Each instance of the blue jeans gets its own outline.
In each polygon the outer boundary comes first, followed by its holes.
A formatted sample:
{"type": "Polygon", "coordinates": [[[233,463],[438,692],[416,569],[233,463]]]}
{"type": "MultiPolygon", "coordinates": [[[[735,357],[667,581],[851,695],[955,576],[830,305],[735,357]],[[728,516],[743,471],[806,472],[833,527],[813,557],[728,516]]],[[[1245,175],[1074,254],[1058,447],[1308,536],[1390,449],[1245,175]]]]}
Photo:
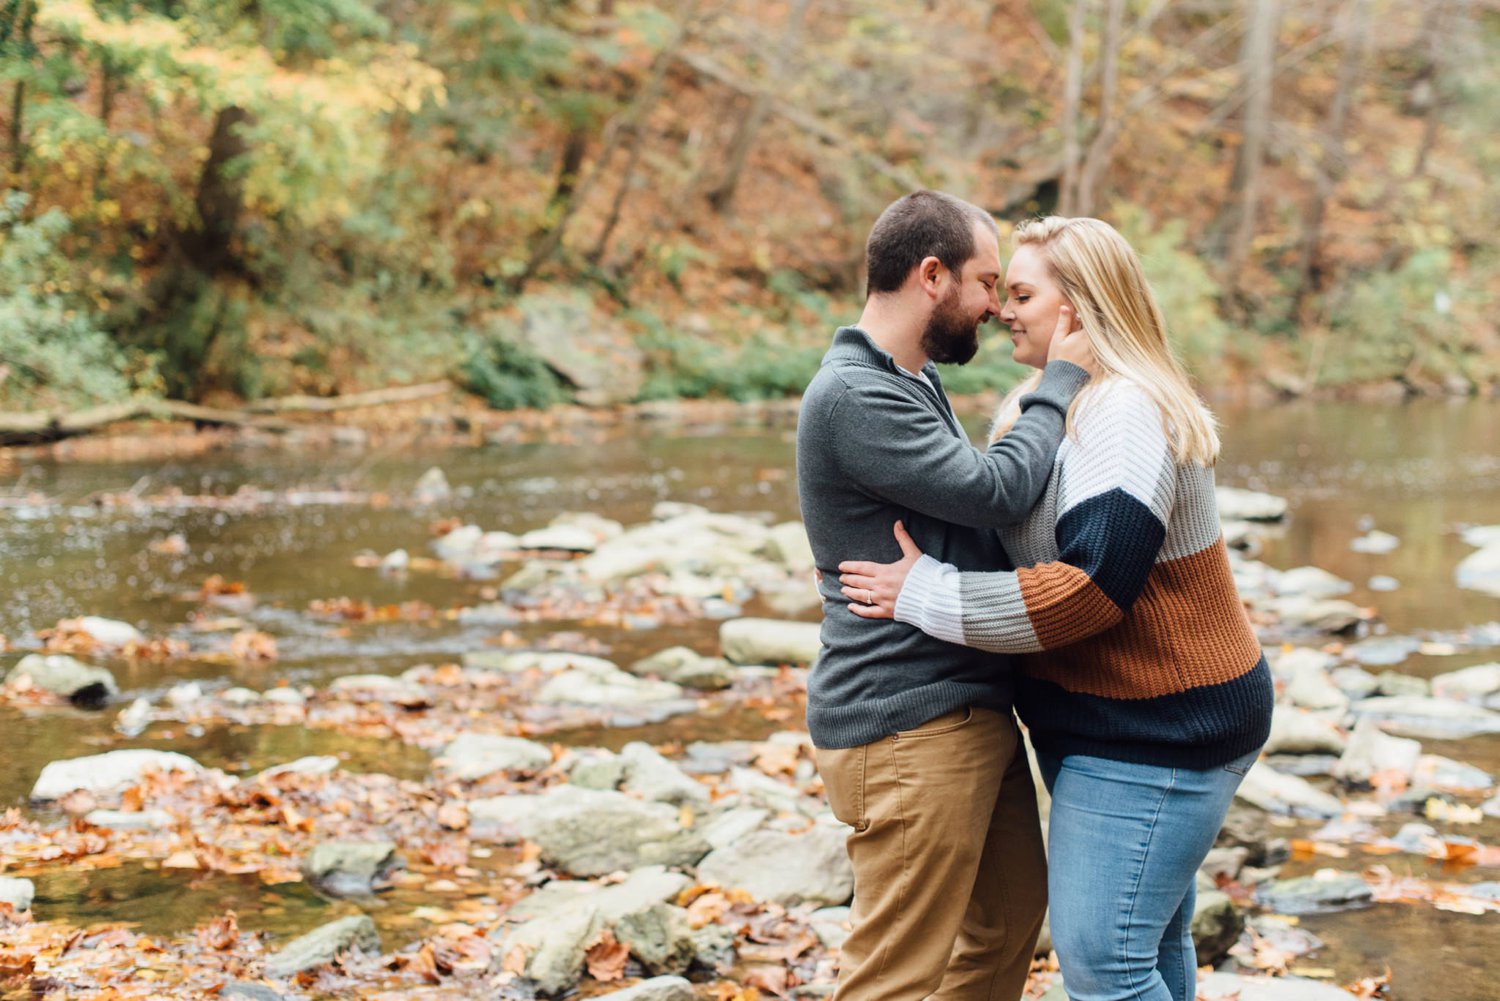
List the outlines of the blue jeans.
{"type": "Polygon", "coordinates": [[[1052,799],[1049,827],[1049,888],[1051,931],[1069,998],[1075,1001],[1192,1001],[1196,995],[1196,958],[1191,933],[1197,870],[1212,846],[1238,786],[1259,752],[1210,770],[1178,769],[1078,755],[1060,757],[1038,752],[1038,764],[1052,799]]]}

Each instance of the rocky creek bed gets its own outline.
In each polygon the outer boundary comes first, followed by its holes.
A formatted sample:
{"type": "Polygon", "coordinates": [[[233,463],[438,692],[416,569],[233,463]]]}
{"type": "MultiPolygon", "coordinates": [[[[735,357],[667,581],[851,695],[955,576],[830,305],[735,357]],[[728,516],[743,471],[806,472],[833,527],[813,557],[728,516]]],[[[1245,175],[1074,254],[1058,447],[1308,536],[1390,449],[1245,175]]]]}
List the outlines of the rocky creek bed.
{"type": "MultiPolygon", "coordinates": [[[[525,998],[567,995],[644,999],[816,998],[830,994],[852,886],[840,824],[829,814],[801,717],[806,668],[818,650],[810,556],[799,524],[773,512],[726,513],[678,500],[653,504],[629,523],[580,509],[516,534],[444,514],[447,478],[433,471],[403,495],[119,493],[92,502],[156,525],[151,560],[190,547],[170,530],[176,512],[313,506],[335,522],[377,505],[432,532],[429,545],[347,553],[348,593],[278,607],[235,580],[207,574],[165,614],[133,623],[104,615],[68,617],[9,636],[0,709],[25,732],[74,729],[78,753],[37,764],[0,820],[0,997],[525,998]],[[423,595],[423,582],[465,581],[465,600],[380,600],[396,581],[423,595]],[[265,736],[258,754],[202,755],[192,745],[220,733],[265,736]],[[304,745],[277,735],[327,735],[325,752],[278,757],[274,749],[304,745]],[[401,667],[357,650],[390,650],[390,637],[415,636],[401,667]],[[313,670],[314,651],[343,648],[340,671],[313,670]]],[[[1287,519],[1281,499],[1226,489],[1219,500],[1238,582],[1273,665],[1279,695],[1273,733],[1202,872],[1195,931],[1206,999],[1490,997],[1496,982],[1434,988],[1411,974],[1424,957],[1364,955],[1331,968],[1317,928],[1382,915],[1441,915],[1458,946],[1492,940],[1500,907],[1500,748],[1500,625],[1390,632],[1376,605],[1349,600],[1356,586],[1318,567],[1273,568],[1255,555],[1287,519]]],[[[1453,586],[1469,594],[1500,594],[1500,527],[1468,526],[1453,586]]],[[[1044,937],[1029,995],[1063,997],[1044,937]]],[[[45,519],[53,498],[8,499],[10,517],[45,519]]],[[[1369,528],[1354,551],[1378,555],[1403,541],[1369,528]]]]}

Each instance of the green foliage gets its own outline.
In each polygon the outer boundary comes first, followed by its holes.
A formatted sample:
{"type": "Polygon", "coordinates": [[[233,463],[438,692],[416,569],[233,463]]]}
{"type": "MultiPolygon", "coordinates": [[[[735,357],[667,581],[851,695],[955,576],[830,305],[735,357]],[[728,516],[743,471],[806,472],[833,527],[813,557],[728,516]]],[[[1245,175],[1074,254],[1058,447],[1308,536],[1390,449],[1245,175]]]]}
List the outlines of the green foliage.
{"type": "Polygon", "coordinates": [[[76,407],[124,399],[131,391],[127,358],[101,328],[100,318],[78,288],[74,270],[57,246],[68,232],[68,220],[54,208],[27,222],[23,218],[28,196],[11,191],[0,194],[0,405],[8,409],[61,406],[76,407]]]}
{"type": "Polygon", "coordinates": [[[971,361],[963,366],[949,365],[939,366],[945,392],[955,396],[972,395],[989,391],[1006,391],[1032,371],[1025,365],[1015,362],[1012,357],[1013,349],[1006,329],[993,321],[980,329],[981,343],[979,351],[971,361]]]}
{"type": "Polygon", "coordinates": [[[1317,379],[1321,384],[1338,384],[1417,376],[1439,377],[1464,372],[1463,326],[1454,314],[1454,305],[1465,298],[1465,291],[1455,280],[1450,252],[1435,247],[1415,253],[1394,271],[1368,274],[1351,283],[1344,297],[1332,307],[1326,340],[1313,346],[1319,361],[1317,379]]]}
{"type": "Polygon", "coordinates": [[[472,333],[467,339],[467,355],[458,368],[458,377],[461,383],[497,409],[544,408],[565,399],[565,393],[555,373],[535,354],[496,330],[489,329],[472,333]]]}
{"type": "Polygon", "coordinates": [[[825,347],[780,343],[769,334],[755,334],[733,347],[726,346],[725,339],[670,329],[661,318],[643,310],[635,310],[627,317],[639,331],[635,341],[647,355],[647,378],[639,397],[645,399],[724,397],[739,401],[765,400],[800,394],[815,373],[824,353],[825,347]]]}

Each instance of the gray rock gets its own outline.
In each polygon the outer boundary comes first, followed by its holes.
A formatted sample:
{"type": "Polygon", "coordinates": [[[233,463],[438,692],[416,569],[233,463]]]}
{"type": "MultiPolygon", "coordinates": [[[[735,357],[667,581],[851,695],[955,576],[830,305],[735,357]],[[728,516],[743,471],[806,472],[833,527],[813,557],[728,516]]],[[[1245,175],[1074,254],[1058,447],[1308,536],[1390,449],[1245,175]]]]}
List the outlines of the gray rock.
{"type": "Polygon", "coordinates": [[[1304,566],[1278,572],[1274,580],[1276,591],[1282,595],[1292,595],[1316,599],[1334,598],[1348,593],[1354,588],[1351,583],[1316,566],[1304,566]]]}
{"type": "Polygon", "coordinates": [[[732,684],[735,675],[733,666],[724,658],[702,656],[688,647],[676,646],[658,652],[631,665],[630,672],[639,676],[654,675],[680,686],[702,690],[719,690],[732,684]]]}
{"type": "Polygon", "coordinates": [[[248,688],[237,686],[228,689],[219,694],[219,698],[224,704],[238,708],[253,705],[262,701],[261,693],[248,688]]]}
{"type": "Polygon", "coordinates": [[[597,937],[603,925],[598,910],[585,904],[573,910],[531,920],[508,930],[502,937],[498,959],[502,961],[519,951],[526,956],[523,974],[535,983],[538,990],[545,994],[557,994],[575,985],[583,973],[587,949],[597,937]]]}
{"type": "Polygon", "coordinates": [[[1456,739],[1483,734],[1500,732],[1500,713],[1450,700],[1416,696],[1379,696],[1361,700],[1351,705],[1350,712],[1358,718],[1368,718],[1387,724],[1386,729],[1418,737],[1456,739]]]}
{"type": "Polygon", "coordinates": [[[1431,693],[1437,697],[1467,701],[1478,701],[1500,691],[1500,662],[1491,662],[1437,675],[1431,679],[1431,693]]]}
{"type": "Polygon", "coordinates": [[[231,981],[224,986],[217,996],[225,1001],[284,1001],[283,995],[261,984],[238,981],[231,981]]]}
{"type": "Polygon", "coordinates": [[[695,961],[699,966],[725,974],[732,968],[737,960],[735,946],[738,936],[734,929],[721,924],[711,923],[693,931],[693,939],[696,952],[695,961]]]}
{"type": "Polygon", "coordinates": [[[1400,545],[1400,540],[1395,536],[1379,530],[1372,530],[1364,535],[1351,540],[1350,549],[1356,552],[1370,554],[1385,554],[1393,551],[1400,545]]]}
{"type": "Polygon", "coordinates": [[[725,621],[720,628],[720,642],[724,656],[735,664],[811,664],[821,651],[820,624],[756,618],[742,618],[725,621]]]}
{"type": "Polygon", "coordinates": [[[1500,598],[1500,544],[1491,543],[1466,557],[1456,568],[1455,575],[1458,586],[1500,598]]]}
{"type": "Polygon", "coordinates": [[[401,678],[377,674],[359,674],[337,678],[328,685],[328,692],[343,695],[350,695],[367,698],[373,701],[382,701],[400,704],[426,703],[429,696],[424,688],[401,678]]]}
{"type": "Polygon", "coordinates": [[[1288,679],[1294,677],[1299,670],[1330,671],[1337,665],[1337,658],[1323,651],[1306,647],[1295,647],[1283,652],[1276,652],[1268,655],[1273,672],[1277,677],[1288,679]]]}
{"type": "Polygon", "coordinates": [[[1215,964],[1225,957],[1238,939],[1244,927],[1244,918],[1226,894],[1214,890],[1197,894],[1191,930],[1199,966],[1215,964]]]}
{"type": "Polygon", "coordinates": [[[640,393],[645,379],[645,357],[627,330],[597,310],[588,295],[577,291],[532,293],[520,300],[519,340],[573,387],[576,401],[586,406],[605,406],[630,402],[640,393]]]}
{"type": "MultiPolygon", "coordinates": [[[[801,522],[794,521],[776,525],[770,529],[766,542],[765,551],[768,557],[780,563],[791,572],[810,576],[815,566],[814,556],[804,526],[801,522]]],[[[810,591],[814,586],[809,580],[806,585],[810,591]]]]}
{"type": "Polygon", "coordinates": [[[1425,787],[1471,795],[1481,795],[1493,788],[1495,784],[1493,777],[1483,770],[1467,763],[1442,756],[1427,754],[1419,758],[1413,771],[1411,780],[1414,787],[1425,787]]]}
{"type": "Polygon", "coordinates": [[[534,697],[539,704],[571,704],[612,706],[637,706],[680,699],[683,694],[681,687],[669,682],[648,680],[636,677],[607,662],[595,664],[575,662],[575,666],[549,679],[534,697]]]}
{"type": "Polygon", "coordinates": [[[101,706],[109,698],[118,694],[118,688],[112,673],[104,668],[86,664],[70,656],[59,654],[52,655],[30,654],[21,659],[6,676],[6,685],[15,686],[28,681],[33,686],[68,699],[78,705],[93,707],[101,706]]]}
{"type": "Polygon", "coordinates": [[[617,884],[603,885],[583,880],[553,880],[531,895],[516,902],[508,912],[513,919],[526,920],[549,916],[576,909],[580,904],[595,908],[606,922],[613,923],[625,916],[674,899],[693,882],[687,875],[667,871],[662,865],[644,867],[632,871],[625,881],[617,884]]]}
{"type": "Polygon", "coordinates": [[[789,907],[804,903],[823,905],[839,905],[847,902],[853,890],[853,876],[845,848],[847,829],[819,824],[799,835],[770,831],[755,832],[725,848],[717,849],[698,865],[699,881],[717,883],[727,888],[743,888],[759,900],[775,902],[789,907]]]}
{"type": "Polygon", "coordinates": [[[520,738],[488,734],[464,733],[457,737],[444,748],[435,765],[447,777],[470,782],[500,771],[534,773],[549,766],[553,759],[550,749],[538,743],[520,738]]]}
{"type": "Polygon", "coordinates": [[[541,847],[544,860],[573,875],[596,876],[647,865],[685,866],[697,863],[710,849],[699,833],[678,826],[678,810],[665,804],[641,802],[618,792],[584,790],[565,787],[542,798],[546,801],[529,821],[527,836],[541,847]]]}
{"type": "Polygon", "coordinates": [[[596,551],[601,540],[597,534],[585,527],[577,525],[554,525],[524,533],[517,541],[518,548],[525,550],[555,550],[586,553],[596,551]]]}
{"type": "Polygon", "coordinates": [[[1255,977],[1219,972],[1200,975],[1197,985],[1198,1001],[1354,1001],[1355,995],[1330,984],[1293,976],[1269,977],[1255,977]]]}
{"type": "Polygon", "coordinates": [[[618,788],[625,778],[627,770],[626,762],[617,754],[603,749],[590,749],[578,755],[569,767],[569,781],[576,787],[595,790],[613,790],[618,788]]]}
{"type": "Polygon", "coordinates": [[[1392,576],[1382,574],[1371,576],[1366,583],[1366,587],[1370,590],[1376,592],[1393,592],[1400,588],[1400,581],[1392,576]]]}
{"type": "Polygon", "coordinates": [[[664,903],[659,903],[621,917],[616,923],[614,931],[617,940],[626,946],[648,972],[654,975],[685,973],[696,958],[696,949],[688,914],[685,909],[664,903]]]}
{"type": "Polygon", "coordinates": [[[684,773],[680,768],[643,742],[631,742],[622,749],[619,757],[625,766],[624,790],[647,800],[664,802],[679,806],[687,804],[705,805],[710,801],[707,787],[684,773]]]}
{"type": "Polygon", "coordinates": [[[1199,868],[1199,873],[1206,875],[1217,885],[1216,879],[1221,876],[1226,879],[1233,880],[1250,857],[1251,851],[1247,845],[1219,846],[1210,850],[1199,868]]]}
{"type": "Polygon", "coordinates": [[[1332,634],[1343,633],[1370,617],[1367,612],[1351,602],[1341,599],[1316,599],[1301,595],[1290,595],[1267,600],[1261,603],[1260,608],[1275,615],[1285,626],[1332,634]]]}
{"type": "Polygon", "coordinates": [[[1369,638],[1353,644],[1346,648],[1345,654],[1362,665],[1373,667],[1389,667],[1400,663],[1418,651],[1421,642],[1411,636],[1381,636],[1369,638]]]}
{"type": "Polygon", "coordinates": [[[84,818],[85,823],[98,827],[116,830],[160,830],[173,827],[175,822],[172,816],[164,810],[152,809],[136,812],[97,809],[88,813],[84,818]]]}
{"type": "Polygon", "coordinates": [[[483,530],[479,525],[468,524],[456,528],[434,541],[431,546],[438,558],[446,562],[455,563],[468,563],[483,539],[483,530]]]}
{"type": "Polygon", "coordinates": [[[77,620],[81,629],[103,647],[120,648],[128,645],[144,642],[145,636],[135,627],[122,621],[95,616],[84,616],[77,620]]]}
{"type": "Polygon", "coordinates": [[[1411,696],[1424,697],[1430,695],[1430,684],[1427,679],[1409,675],[1393,670],[1386,670],[1377,676],[1377,694],[1385,696],[1411,696]]]}
{"type": "Polygon", "coordinates": [[[1262,906],[1283,914],[1298,915],[1368,907],[1373,901],[1373,891],[1359,875],[1330,872],[1328,876],[1307,876],[1274,882],[1259,889],[1257,896],[1262,906]]]}
{"type": "Polygon", "coordinates": [[[1272,813],[1325,818],[1337,816],[1343,812],[1343,804],[1337,797],[1319,790],[1303,779],[1275,771],[1263,762],[1258,761],[1250,769],[1236,793],[1237,798],[1272,813]]]}
{"type": "Polygon", "coordinates": [[[268,767],[255,776],[256,781],[270,781],[282,775],[293,774],[301,776],[314,776],[330,774],[339,769],[340,760],[334,755],[310,755],[288,762],[268,767]]]}
{"type": "Polygon", "coordinates": [[[263,700],[277,704],[292,706],[304,706],[307,698],[298,690],[288,687],[276,687],[266,690],[263,694],[263,700]]]}
{"type": "Polygon", "coordinates": [[[203,767],[192,759],[180,753],[147,749],[128,749],[72,759],[51,762],[44,767],[30,794],[32,801],[52,801],[78,790],[84,790],[97,795],[111,792],[136,783],[149,771],[178,771],[196,774],[203,771],[203,767]]]}
{"type": "Polygon", "coordinates": [[[1393,772],[1409,779],[1421,754],[1421,745],[1417,741],[1391,736],[1383,732],[1372,718],[1365,717],[1358,722],[1345,750],[1333,772],[1334,777],[1352,785],[1369,785],[1376,773],[1393,772]]]}
{"type": "Polygon", "coordinates": [[[419,478],[414,489],[415,500],[419,503],[431,503],[449,498],[452,492],[445,475],[440,467],[431,467],[422,474],[419,478]]]}
{"type": "Polygon", "coordinates": [[[317,845],[302,861],[300,871],[307,882],[323,892],[338,896],[356,896],[373,894],[377,883],[383,882],[401,863],[392,842],[331,842],[317,845]]]}
{"type": "Polygon", "coordinates": [[[1284,498],[1260,492],[1224,486],[1217,486],[1215,492],[1220,519],[1224,521],[1279,521],[1285,518],[1288,505],[1284,498]]]}
{"type": "Polygon", "coordinates": [[[696,995],[690,982],[682,978],[674,976],[663,976],[646,980],[623,990],[595,996],[593,1001],[695,1001],[696,995]]]}
{"type": "Polygon", "coordinates": [[[0,903],[9,904],[16,912],[24,912],[30,910],[34,897],[34,884],[30,879],[11,877],[0,877],[0,903]]]}
{"type": "Polygon", "coordinates": [[[1374,675],[1359,666],[1345,665],[1333,669],[1330,673],[1330,680],[1351,700],[1358,700],[1372,696],[1377,692],[1378,682],[1374,675]]]}
{"type": "Polygon", "coordinates": [[[370,954],[380,950],[380,939],[373,921],[366,915],[360,914],[343,918],[320,927],[296,939],[268,959],[265,966],[265,977],[276,979],[287,978],[301,972],[318,968],[334,961],[341,954],[355,947],[370,954]]]}
{"type": "Polygon", "coordinates": [[[751,807],[737,807],[705,819],[698,829],[706,841],[715,849],[725,847],[761,828],[770,816],[769,810],[751,807]]]}
{"type": "Polygon", "coordinates": [[[1285,689],[1285,697],[1295,706],[1308,710],[1341,709],[1349,704],[1349,699],[1331,680],[1325,671],[1307,665],[1297,667],[1285,689]]]}
{"type": "Polygon", "coordinates": [[[1265,747],[1266,754],[1340,754],[1348,742],[1348,736],[1337,726],[1342,714],[1338,709],[1331,712],[1310,712],[1279,704],[1273,708],[1271,732],[1265,747]]]}
{"type": "Polygon", "coordinates": [[[825,907],[815,911],[808,917],[808,924],[818,936],[821,943],[828,948],[840,948],[851,932],[849,925],[851,912],[848,906],[825,907]]]}

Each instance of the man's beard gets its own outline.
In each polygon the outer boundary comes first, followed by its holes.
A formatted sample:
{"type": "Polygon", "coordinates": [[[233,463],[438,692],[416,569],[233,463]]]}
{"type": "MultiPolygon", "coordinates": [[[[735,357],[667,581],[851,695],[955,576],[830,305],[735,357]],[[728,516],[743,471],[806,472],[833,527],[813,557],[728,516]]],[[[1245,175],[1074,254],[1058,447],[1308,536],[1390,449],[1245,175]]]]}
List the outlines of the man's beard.
{"type": "Polygon", "coordinates": [[[979,322],[965,315],[957,288],[933,312],[921,337],[920,345],[925,355],[933,362],[948,364],[966,364],[976,355],[979,344],[978,328],[979,322]]]}

